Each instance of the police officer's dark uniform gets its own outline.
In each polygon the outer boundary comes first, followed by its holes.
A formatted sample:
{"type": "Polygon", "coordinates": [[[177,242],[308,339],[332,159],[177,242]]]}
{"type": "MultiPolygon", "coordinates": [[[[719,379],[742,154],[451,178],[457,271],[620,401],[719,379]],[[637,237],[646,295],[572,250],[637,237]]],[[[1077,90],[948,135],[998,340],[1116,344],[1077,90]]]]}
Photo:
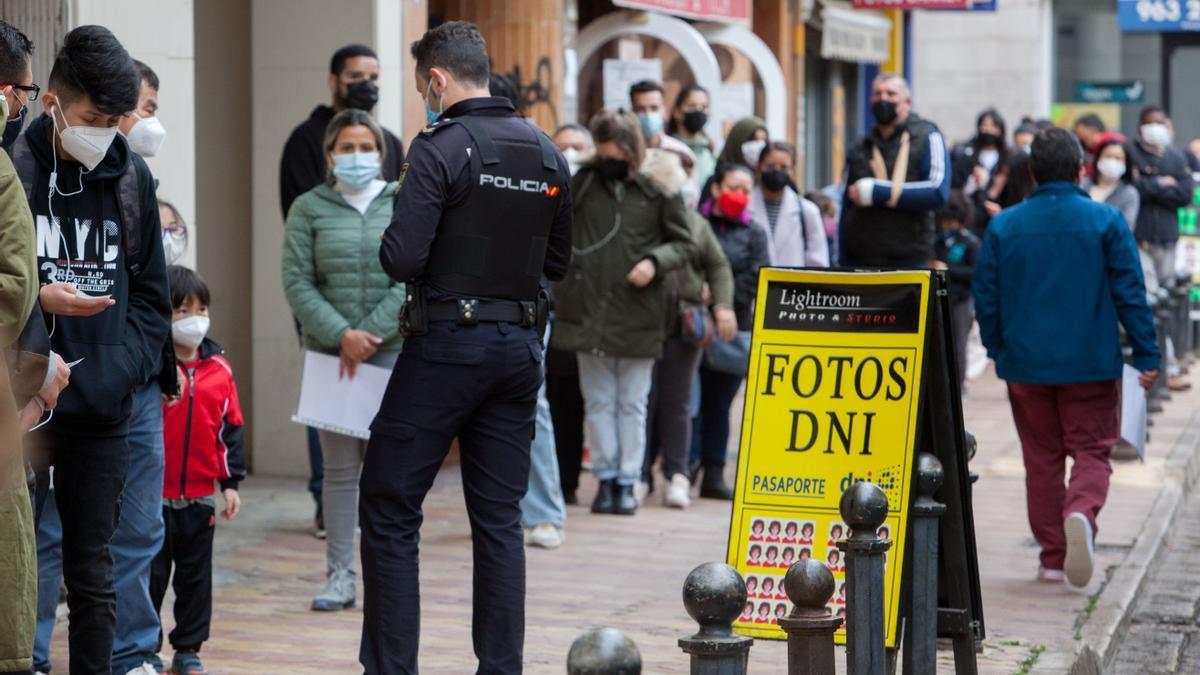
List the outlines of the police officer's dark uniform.
{"type": "Polygon", "coordinates": [[[421,505],[455,436],[460,440],[463,485],[474,545],[474,647],[482,673],[520,673],[524,632],[524,555],[519,502],[526,490],[537,393],[543,379],[540,332],[547,308],[539,299],[540,276],[562,280],[569,264],[571,211],[568,165],[544,134],[516,116],[508,98],[472,98],[451,106],[439,121],[423,129],[411,146],[389,229],[384,234],[380,256],[384,270],[396,281],[413,282],[401,324],[408,336],[372,429],[359,488],[365,599],[361,659],[367,673],[416,673],[419,630],[418,551],[421,505]]]}

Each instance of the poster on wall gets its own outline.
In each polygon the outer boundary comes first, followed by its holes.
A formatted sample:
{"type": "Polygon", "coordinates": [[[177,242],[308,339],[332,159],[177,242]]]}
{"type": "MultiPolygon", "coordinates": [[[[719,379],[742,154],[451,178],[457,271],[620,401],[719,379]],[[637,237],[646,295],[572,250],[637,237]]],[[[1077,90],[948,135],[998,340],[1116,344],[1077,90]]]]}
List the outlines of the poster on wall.
{"type": "Polygon", "coordinates": [[[604,59],[602,72],[604,108],[615,110],[620,109],[630,110],[629,88],[632,84],[644,80],[662,81],[662,64],[660,59],[640,59],[634,60],[612,59],[604,59]]]}
{"type": "MultiPolygon", "coordinates": [[[[835,592],[828,607],[834,617],[845,614],[845,560],[836,543],[851,535],[838,510],[842,493],[858,481],[876,483],[888,497],[889,513],[877,534],[894,542],[885,559],[885,613],[887,644],[896,645],[902,573],[913,464],[915,460],[931,281],[929,271],[874,272],[833,272],[766,268],[760,274],[734,500],[726,558],[747,579],[747,602],[734,628],[740,633],[759,638],[786,639],[777,621],[792,610],[779,587],[790,564],[808,557],[825,563],[835,578],[835,592]]],[[[837,642],[844,643],[845,631],[838,631],[837,642]]]]}

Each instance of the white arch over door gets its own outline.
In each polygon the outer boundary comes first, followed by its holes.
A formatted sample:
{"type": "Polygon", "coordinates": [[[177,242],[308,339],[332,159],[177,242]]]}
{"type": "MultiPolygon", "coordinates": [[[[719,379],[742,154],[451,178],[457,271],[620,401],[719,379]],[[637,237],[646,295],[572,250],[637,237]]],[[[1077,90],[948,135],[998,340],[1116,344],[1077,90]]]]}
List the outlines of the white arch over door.
{"type": "Polygon", "coordinates": [[[764,117],[771,138],[787,139],[787,101],[789,94],[782,69],[773,52],[758,36],[744,26],[732,24],[705,23],[697,25],[698,32],[711,44],[723,46],[740,52],[748,58],[758,73],[764,88],[766,110],[764,117]]]}
{"type": "MultiPolygon", "coordinates": [[[[625,36],[636,35],[654,38],[664,41],[677,51],[691,70],[697,82],[715,96],[721,91],[722,82],[719,66],[706,38],[690,24],[678,18],[650,12],[646,13],[623,11],[618,11],[606,15],[588,24],[576,36],[576,47],[580,68],[607,42],[625,36]]],[[[723,133],[719,120],[711,119],[705,130],[714,138],[723,138],[723,133]]]]}

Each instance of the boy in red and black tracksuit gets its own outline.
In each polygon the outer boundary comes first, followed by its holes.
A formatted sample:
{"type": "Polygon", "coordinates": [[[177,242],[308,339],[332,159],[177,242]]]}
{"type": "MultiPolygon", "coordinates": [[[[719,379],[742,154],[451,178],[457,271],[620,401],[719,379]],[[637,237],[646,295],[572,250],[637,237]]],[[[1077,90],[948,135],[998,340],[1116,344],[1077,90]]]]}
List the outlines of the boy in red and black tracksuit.
{"type": "Polygon", "coordinates": [[[245,475],[242,433],[243,420],[231,367],[217,343],[207,339],[209,288],[193,270],[174,265],[167,269],[174,310],[172,332],[181,381],[181,397],[163,405],[165,458],[163,516],[166,530],[163,548],[152,565],[150,591],[159,613],[174,564],[175,615],[176,625],[168,637],[175,652],[170,671],[179,675],[200,675],[206,672],[197,655],[202,643],[208,640],[212,605],[212,555],[216,508],[214,483],[219,482],[225,504],[223,517],[233,520],[241,508],[236,486],[245,475]]]}

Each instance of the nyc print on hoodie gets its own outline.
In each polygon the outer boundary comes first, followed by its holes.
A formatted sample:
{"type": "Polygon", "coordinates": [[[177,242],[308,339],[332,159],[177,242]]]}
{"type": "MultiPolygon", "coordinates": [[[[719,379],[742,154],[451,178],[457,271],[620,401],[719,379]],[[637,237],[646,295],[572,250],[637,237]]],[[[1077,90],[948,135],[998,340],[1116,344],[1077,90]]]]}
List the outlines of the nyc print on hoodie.
{"type": "Polygon", "coordinates": [[[111,295],[117,304],[92,317],[46,316],[52,347],[67,362],[84,359],[73,371],[71,386],[62,393],[55,417],[75,428],[108,428],[123,423],[129,415],[132,392],[158,371],[162,348],[170,329],[170,309],[158,208],[151,174],[143,160],[130,151],[126,141],[118,134],[101,163],[87,173],[80,164],[55,157],[51,139],[51,119],[43,114],[32,122],[25,136],[37,167],[30,207],[36,223],[38,268],[40,283],[67,282],[90,295],[111,295]],[[118,181],[131,161],[136,163],[140,201],[139,246],[142,272],[136,277],[129,275],[121,212],[117,197],[118,181]],[[57,190],[49,197],[51,172],[57,171],[57,190]]]}

